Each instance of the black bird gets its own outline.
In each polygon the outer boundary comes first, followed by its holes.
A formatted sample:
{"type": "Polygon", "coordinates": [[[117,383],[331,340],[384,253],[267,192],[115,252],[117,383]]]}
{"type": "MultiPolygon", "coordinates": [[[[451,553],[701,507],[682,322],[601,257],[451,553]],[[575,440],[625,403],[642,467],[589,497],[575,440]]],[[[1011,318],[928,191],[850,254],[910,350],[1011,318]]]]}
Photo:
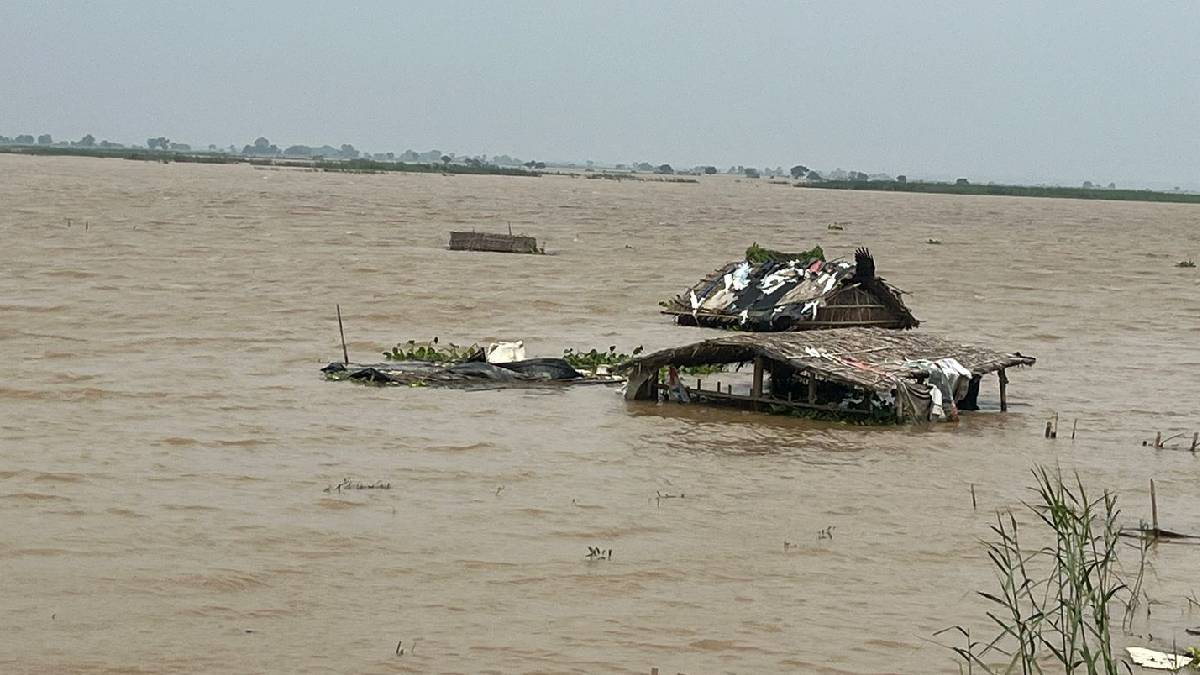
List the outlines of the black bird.
{"type": "Polygon", "coordinates": [[[855,250],[855,263],[856,267],[855,271],[854,280],[859,281],[869,280],[875,278],[875,262],[868,248],[862,247],[855,250]]]}

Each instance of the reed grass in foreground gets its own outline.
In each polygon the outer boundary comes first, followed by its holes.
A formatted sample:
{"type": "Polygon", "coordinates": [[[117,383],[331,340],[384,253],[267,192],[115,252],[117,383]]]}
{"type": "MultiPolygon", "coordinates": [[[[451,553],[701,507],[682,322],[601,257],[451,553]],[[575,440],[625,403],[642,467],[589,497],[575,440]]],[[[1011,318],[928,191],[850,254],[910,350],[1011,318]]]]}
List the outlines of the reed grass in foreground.
{"type": "Polygon", "coordinates": [[[1118,559],[1120,527],[1117,521],[1120,514],[1115,494],[1090,495],[1077,475],[1065,481],[1060,471],[1039,467],[1034,470],[1036,500],[1024,506],[1036,516],[1039,529],[1032,535],[1053,542],[1029,549],[1026,535],[1013,512],[997,513],[997,522],[990,527],[994,538],[984,544],[1000,588],[995,592],[978,592],[993,605],[987,615],[999,632],[990,642],[973,641],[968,630],[958,625],[939,632],[956,631],[966,638],[966,647],[952,647],[962,661],[962,672],[1041,674],[1048,663],[1060,666],[1064,672],[1115,675],[1123,665],[1112,652],[1112,609],[1115,602],[1123,605],[1127,622],[1136,609],[1145,565],[1145,544],[1139,550],[1141,557],[1133,573],[1123,577],[1118,559]]]}

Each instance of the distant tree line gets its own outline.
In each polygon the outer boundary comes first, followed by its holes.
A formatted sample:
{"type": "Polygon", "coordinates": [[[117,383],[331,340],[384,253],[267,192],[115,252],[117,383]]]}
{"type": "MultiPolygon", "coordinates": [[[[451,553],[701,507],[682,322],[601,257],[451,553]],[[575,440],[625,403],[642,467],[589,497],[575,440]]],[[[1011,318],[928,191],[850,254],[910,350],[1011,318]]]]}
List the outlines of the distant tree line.
{"type": "Polygon", "coordinates": [[[0,135],[0,145],[37,146],[44,146],[64,148],[74,147],[85,148],[124,148],[125,146],[119,143],[115,143],[105,140],[98,142],[92,134],[86,134],[77,141],[54,141],[52,135],[47,133],[35,137],[30,134],[21,134],[11,137],[0,135]]]}

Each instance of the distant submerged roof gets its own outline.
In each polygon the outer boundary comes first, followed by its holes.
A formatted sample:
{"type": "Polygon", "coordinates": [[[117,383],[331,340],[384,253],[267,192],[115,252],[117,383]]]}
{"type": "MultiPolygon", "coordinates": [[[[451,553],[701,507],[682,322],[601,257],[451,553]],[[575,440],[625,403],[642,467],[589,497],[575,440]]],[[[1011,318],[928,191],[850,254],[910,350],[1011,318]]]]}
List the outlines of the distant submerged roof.
{"type": "Polygon", "coordinates": [[[875,275],[875,261],[866,248],[856,250],[854,263],[838,260],[826,260],[820,246],[802,253],[788,254],[760,248],[756,244],[747,250],[747,259],[730,263],[716,270],[682,294],[663,303],[665,314],[675,315],[680,324],[736,328],[755,331],[790,331],[859,326],[899,329],[914,328],[920,324],[901,299],[903,292],[875,275]]]}

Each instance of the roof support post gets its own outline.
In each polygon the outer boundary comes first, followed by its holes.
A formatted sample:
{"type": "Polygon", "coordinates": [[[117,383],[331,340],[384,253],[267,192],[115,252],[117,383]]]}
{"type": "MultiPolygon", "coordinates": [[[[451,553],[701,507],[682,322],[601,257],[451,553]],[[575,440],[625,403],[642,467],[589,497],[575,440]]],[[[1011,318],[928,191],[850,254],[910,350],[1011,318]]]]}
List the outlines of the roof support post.
{"type": "Polygon", "coordinates": [[[808,376],[807,402],[811,405],[815,405],[817,397],[816,394],[816,381],[811,371],[808,376]]]}
{"type": "Polygon", "coordinates": [[[763,394],[763,378],[764,366],[762,357],[755,357],[753,364],[753,383],[751,393],[752,397],[757,398],[761,398],[763,394]]]}
{"type": "Polygon", "coordinates": [[[998,372],[1000,399],[1001,411],[1006,412],[1008,408],[1007,401],[1007,395],[1006,391],[1008,380],[1006,373],[1006,369],[1002,368],[998,372]]]}

